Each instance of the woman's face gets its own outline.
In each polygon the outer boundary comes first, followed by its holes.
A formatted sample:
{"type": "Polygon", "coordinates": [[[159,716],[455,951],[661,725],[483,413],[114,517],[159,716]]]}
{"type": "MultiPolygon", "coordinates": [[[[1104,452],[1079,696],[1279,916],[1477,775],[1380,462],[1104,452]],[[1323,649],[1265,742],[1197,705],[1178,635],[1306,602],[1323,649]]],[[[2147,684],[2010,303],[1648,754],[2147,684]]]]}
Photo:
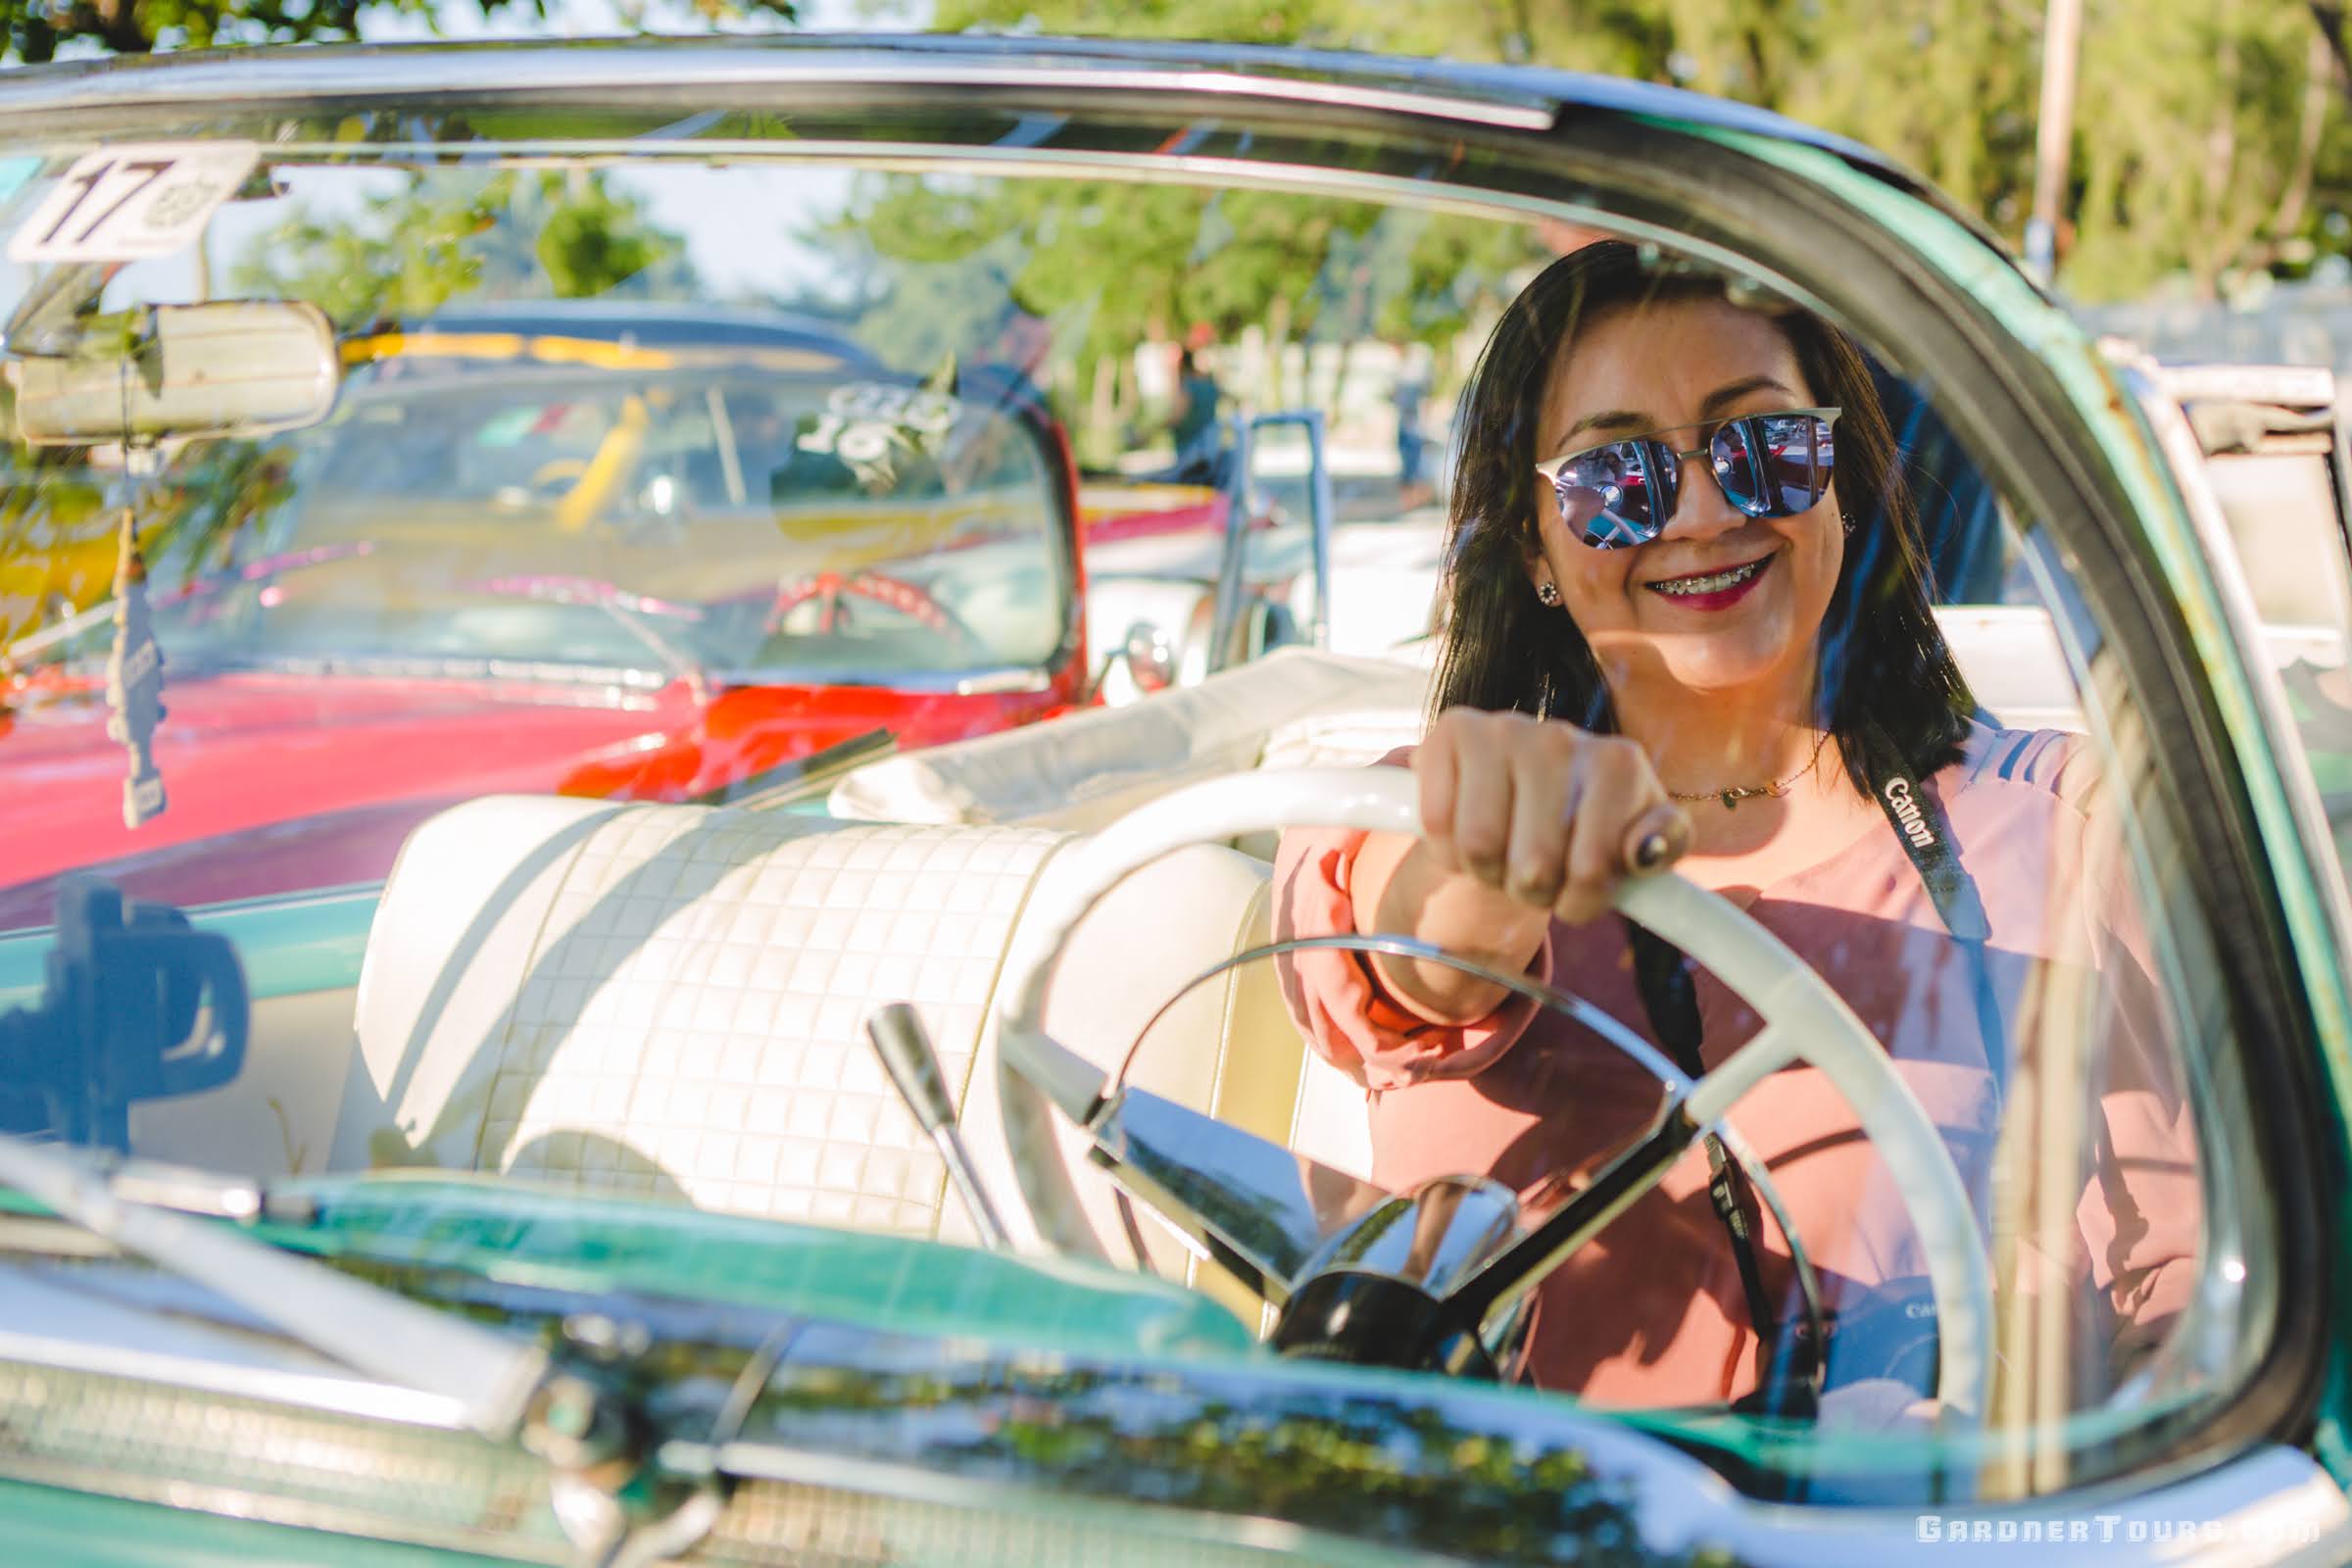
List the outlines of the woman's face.
{"type": "MultiPolygon", "coordinates": [[[[1664,680],[1693,691],[1730,694],[1741,690],[1809,694],[1817,637],[1841,566],[1843,535],[1834,485],[1810,512],[1787,518],[1749,518],[1727,502],[1704,456],[1684,461],[1677,509],[1659,537],[1644,545],[1609,550],[1592,549],[1568,529],[1549,484],[1536,483],[1542,559],[1528,563],[1533,582],[1553,581],[1615,690],[1664,680]],[[1755,567],[1751,575],[1712,592],[1674,592],[1685,578],[1755,567]]],[[[1555,360],[1541,409],[1537,450],[1543,460],[1615,439],[1672,431],[1669,444],[1680,452],[1702,446],[1708,425],[1733,416],[1818,405],[1788,339],[1771,319],[1717,299],[1665,300],[1614,309],[1592,319],[1555,360]]]]}

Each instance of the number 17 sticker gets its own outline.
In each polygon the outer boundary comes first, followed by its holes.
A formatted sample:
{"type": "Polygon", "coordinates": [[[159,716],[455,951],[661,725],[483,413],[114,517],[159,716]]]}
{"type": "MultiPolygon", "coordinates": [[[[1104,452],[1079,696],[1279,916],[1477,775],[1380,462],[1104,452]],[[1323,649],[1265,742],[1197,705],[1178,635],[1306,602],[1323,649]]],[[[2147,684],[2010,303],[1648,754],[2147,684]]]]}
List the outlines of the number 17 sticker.
{"type": "Polygon", "coordinates": [[[83,155],[10,237],[6,256],[17,263],[128,262],[170,255],[195,239],[214,211],[239,188],[258,161],[259,148],[251,142],[182,142],[119,145],[83,155]]]}

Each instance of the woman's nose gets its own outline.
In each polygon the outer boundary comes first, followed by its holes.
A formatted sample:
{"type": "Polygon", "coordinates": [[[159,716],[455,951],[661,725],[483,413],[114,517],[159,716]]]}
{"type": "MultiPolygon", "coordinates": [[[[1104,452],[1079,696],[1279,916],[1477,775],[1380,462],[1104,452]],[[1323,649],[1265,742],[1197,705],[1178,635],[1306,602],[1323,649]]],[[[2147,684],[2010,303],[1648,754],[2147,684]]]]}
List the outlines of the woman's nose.
{"type": "Polygon", "coordinates": [[[1683,460],[1675,511],[1659,537],[1702,543],[1746,524],[1751,520],[1729,502],[1705,454],[1683,460]]]}

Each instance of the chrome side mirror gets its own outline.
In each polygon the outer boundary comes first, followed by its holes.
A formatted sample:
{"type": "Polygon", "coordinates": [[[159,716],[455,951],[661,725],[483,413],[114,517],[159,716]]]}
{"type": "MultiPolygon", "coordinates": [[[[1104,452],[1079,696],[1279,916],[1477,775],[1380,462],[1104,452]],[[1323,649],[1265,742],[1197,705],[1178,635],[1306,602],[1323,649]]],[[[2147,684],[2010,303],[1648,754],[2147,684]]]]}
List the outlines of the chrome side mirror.
{"type": "Polygon", "coordinates": [[[1128,629],[1118,656],[1125,662],[1138,692],[1147,696],[1171,688],[1178,680],[1180,656],[1173,635],[1151,621],[1137,621],[1128,629]]]}

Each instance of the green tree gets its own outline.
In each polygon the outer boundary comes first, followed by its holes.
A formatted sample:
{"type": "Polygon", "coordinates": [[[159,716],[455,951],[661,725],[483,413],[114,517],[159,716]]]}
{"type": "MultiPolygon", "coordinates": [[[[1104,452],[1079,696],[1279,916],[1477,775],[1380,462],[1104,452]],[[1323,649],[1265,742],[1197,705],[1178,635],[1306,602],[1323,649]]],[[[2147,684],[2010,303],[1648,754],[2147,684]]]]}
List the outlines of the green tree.
{"type": "Polygon", "coordinates": [[[457,298],[588,298],[619,293],[640,297],[695,298],[697,290],[682,237],[652,222],[639,196],[614,186],[601,172],[576,171],[417,173],[405,190],[368,195],[356,213],[300,208],[255,240],[231,270],[239,290],[303,299],[318,304],[341,329],[383,318],[420,317],[457,298]]]}
{"type": "MultiPolygon", "coordinates": [[[[1772,109],[1879,148],[1922,172],[2014,242],[2021,234],[2032,193],[2043,22],[2042,0],[1422,0],[1410,6],[1361,0],[940,0],[941,27],[1034,25],[1045,30],[1208,37],[1548,65],[1681,85],[1772,109]]],[[[2325,221],[2352,193],[2352,137],[2345,109],[2345,5],[2337,0],[2086,0],[2067,239],[2059,282],[2085,300],[2130,296],[2169,276],[2209,297],[2245,270],[2301,267],[2321,250],[2346,248],[2344,225],[2325,221]]]]}
{"type": "MultiPolygon", "coordinates": [[[[1533,238],[1506,225],[1446,222],[1427,213],[1268,191],[1057,181],[944,181],[904,174],[867,179],[840,220],[803,242],[832,247],[837,275],[861,279],[858,334],[897,365],[931,366],[951,357],[985,353],[1009,301],[1048,318],[1056,327],[1055,359],[1068,374],[1084,448],[1114,449],[1118,424],[1134,416],[1131,397],[1110,395],[1138,342],[1177,340],[1199,325],[1228,343],[1250,325],[1263,328],[1274,364],[1294,341],[1351,343],[1379,334],[1444,342],[1498,300],[1505,274],[1537,256],[1533,238]]],[[[1326,389],[1277,383],[1266,390],[1272,402],[1296,404],[1326,389]]]]}
{"type": "MultiPolygon", "coordinates": [[[[442,10],[439,0],[0,0],[0,27],[5,27],[6,57],[33,65],[53,59],[64,45],[88,44],[113,53],[145,53],[153,50],[239,44],[342,41],[356,38],[362,14],[432,17],[442,10]]],[[[796,14],[794,0],[695,0],[696,9],[711,21],[752,14],[790,23],[796,14]]],[[[473,0],[482,16],[519,15],[543,22],[549,14],[549,0],[473,0]]],[[[639,8],[623,5],[624,17],[639,8]]]]}
{"type": "Polygon", "coordinates": [[[2335,200],[2345,188],[2334,180],[2348,155],[2336,60],[2304,9],[2263,0],[2212,0],[2195,11],[2167,7],[2144,11],[2122,0],[2091,0],[2085,15],[2086,48],[2096,26],[2101,58],[2085,62],[2079,122],[2093,129],[2077,137],[2079,233],[2065,276],[2084,296],[2110,298],[2137,294],[2169,273],[2182,274],[2199,297],[2212,297],[2228,275],[2293,260],[2318,232],[2313,194],[2326,156],[2335,200]]]}

